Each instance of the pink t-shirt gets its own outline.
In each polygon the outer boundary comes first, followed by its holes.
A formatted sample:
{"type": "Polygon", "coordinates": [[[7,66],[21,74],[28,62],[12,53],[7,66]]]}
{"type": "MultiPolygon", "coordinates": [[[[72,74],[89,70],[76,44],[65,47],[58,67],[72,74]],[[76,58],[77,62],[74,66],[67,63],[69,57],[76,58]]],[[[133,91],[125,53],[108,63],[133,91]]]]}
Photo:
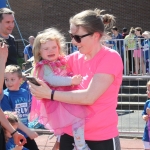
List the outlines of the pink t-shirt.
{"type": "MultiPolygon", "coordinates": [[[[92,78],[95,74],[102,74],[100,73],[110,74],[114,75],[114,81],[108,89],[97,99],[93,105],[86,107],[91,107],[94,111],[95,114],[86,121],[85,128],[85,139],[88,140],[93,140],[97,141],[102,140],[106,140],[117,136],[118,134],[117,123],[118,125],[118,116],[116,112],[117,103],[117,99],[120,86],[122,82],[122,77],[123,67],[122,60],[119,54],[114,50],[110,49],[106,47],[103,47],[91,60],[87,61],[84,60],[84,55],[79,53],[79,52],[74,53],[68,57],[68,63],[71,67],[72,70],[74,74],[80,74],[82,75],[84,79],[82,83],[83,88],[87,88],[92,78]]],[[[65,133],[72,135],[72,129],[70,128],[65,129],[65,133]]],[[[102,84],[104,83],[100,83],[98,84],[102,84]]]]}

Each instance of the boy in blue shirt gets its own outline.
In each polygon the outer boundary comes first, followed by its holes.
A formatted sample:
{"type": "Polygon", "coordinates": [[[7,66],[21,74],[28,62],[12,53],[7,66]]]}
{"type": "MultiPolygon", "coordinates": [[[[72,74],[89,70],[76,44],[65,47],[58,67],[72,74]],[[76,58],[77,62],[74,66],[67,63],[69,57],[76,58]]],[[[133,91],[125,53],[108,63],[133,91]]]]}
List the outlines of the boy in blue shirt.
{"type": "MultiPolygon", "coordinates": [[[[16,112],[19,119],[24,125],[28,126],[28,117],[30,108],[31,100],[30,95],[28,91],[22,88],[20,88],[20,85],[22,81],[22,72],[20,67],[16,65],[8,65],[7,67],[6,65],[5,71],[4,78],[7,89],[4,90],[3,94],[3,98],[1,101],[1,107],[3,110],[4,111],[14,111],[16,112]]],[[[37,144],[36,144],[34,140],[30,139],[24,132],[20,130],[21,133],[26,137],[27,141],[27,143],[23,146],[26,148],[30,150],[38,150],[37,144]]],[[[10,143],[11,141],[13,139],[10,139],[10,143]]],[[[9,144],[9,141],[6,143],[9,144]]]]}
{"type": "MultiPolygon", "coordinates": [[[[143,140],[144,148],[146,150],[150,150],[150,133],[149,135],[150,131],[150,127],[149,129],[150,125],[149,122],[150,124],[150,117],[149,119],[150,115],[150,99],[148,99],[145,103],[143,112],[142,113],[142,117],[145,122],[146,120],[145,129],[144,127],[144,132],[142,140],[143,140]]],[[[150,98],[150,81],[148,81],[147,84],[147,89],[146,94],[147,92],[147,97],[150,98]]]]}

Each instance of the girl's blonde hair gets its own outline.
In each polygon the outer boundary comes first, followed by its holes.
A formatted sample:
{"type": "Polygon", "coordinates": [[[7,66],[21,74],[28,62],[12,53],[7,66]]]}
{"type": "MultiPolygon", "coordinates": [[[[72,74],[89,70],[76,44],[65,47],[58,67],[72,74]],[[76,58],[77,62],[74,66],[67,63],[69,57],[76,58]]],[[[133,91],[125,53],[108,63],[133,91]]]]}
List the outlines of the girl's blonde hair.
{"type": "Polygon", "coordinates": [[[135,29],[132,27],[131,26],[129,33],[129,35],[134,34],[135,34],[135,29]]]}
{"type": "Polygon", "coordinates": [[[34,41],[33,47],[34,63],[36,63],[42,60],[41,55],[40,57],[40,52],[41,44],[45,43],[47,41],[52,40],[56,40],[57,43],[59,48],[60,54],[60,55],[64,56],[65,54],[66,47],[65,38],[57,29],[53,28],[51,28],[47,29],[43,30],[45,31],[39,32],[34,41]]]}
{"type": "Polygon", "coordinates": [[[10,123],[11,124],[13,124],[18,123],[18,119],[16,113],[15,112],[5,111],[4,114],[6,118],[10,123]]]}

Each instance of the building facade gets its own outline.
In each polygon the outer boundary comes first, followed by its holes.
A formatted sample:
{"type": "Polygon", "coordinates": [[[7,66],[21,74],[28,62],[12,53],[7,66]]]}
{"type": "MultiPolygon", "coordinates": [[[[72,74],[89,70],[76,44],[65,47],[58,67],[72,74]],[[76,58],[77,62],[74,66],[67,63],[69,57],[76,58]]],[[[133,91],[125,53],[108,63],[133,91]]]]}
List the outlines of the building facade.
{"type": "MultiPolygon", "coordinates": [[[[129,31],[130,27],[137,27],[143,27],[143,31],[147,30],[150,31],[150,0],[8,0],[9,5],[11,8],[15,13],[15,15],[16,21],[23,38],[26,39],[31,35],[32,35],[36,36],[38,32],[50,27],[55,27],[62,31],[65,35],[67,39],[68,43],[70,41],[69,34],[68,35],[69,25],[69,18],[82,10],[91,9],[97,8],[106,10],[106,14],[107,13],[113,14],[116,18],[116,24],[115,24],[120,30],[121,31],[123,27],[127,27],[129,31]]],[[[16,39],[20,39],[19,31],[18,30],[16,26],[14,32],[13,30],[13,35],[14,35],[16,39]]]]}

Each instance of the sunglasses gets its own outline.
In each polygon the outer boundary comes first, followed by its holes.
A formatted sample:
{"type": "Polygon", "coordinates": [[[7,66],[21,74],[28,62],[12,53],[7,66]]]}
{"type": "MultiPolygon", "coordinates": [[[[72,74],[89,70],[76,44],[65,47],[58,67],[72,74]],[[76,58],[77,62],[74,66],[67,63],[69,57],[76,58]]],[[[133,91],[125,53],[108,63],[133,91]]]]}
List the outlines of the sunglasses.
{"type": "Polygon", "coordinates": [[[70,32],[70,36],[72,40],[74,37],[74,39],[77,43],[81,43],[81,40],[82,38],[93,34],[94,33],[89,33],[81,36],[77,35],[72,35],[70,32]]]}

